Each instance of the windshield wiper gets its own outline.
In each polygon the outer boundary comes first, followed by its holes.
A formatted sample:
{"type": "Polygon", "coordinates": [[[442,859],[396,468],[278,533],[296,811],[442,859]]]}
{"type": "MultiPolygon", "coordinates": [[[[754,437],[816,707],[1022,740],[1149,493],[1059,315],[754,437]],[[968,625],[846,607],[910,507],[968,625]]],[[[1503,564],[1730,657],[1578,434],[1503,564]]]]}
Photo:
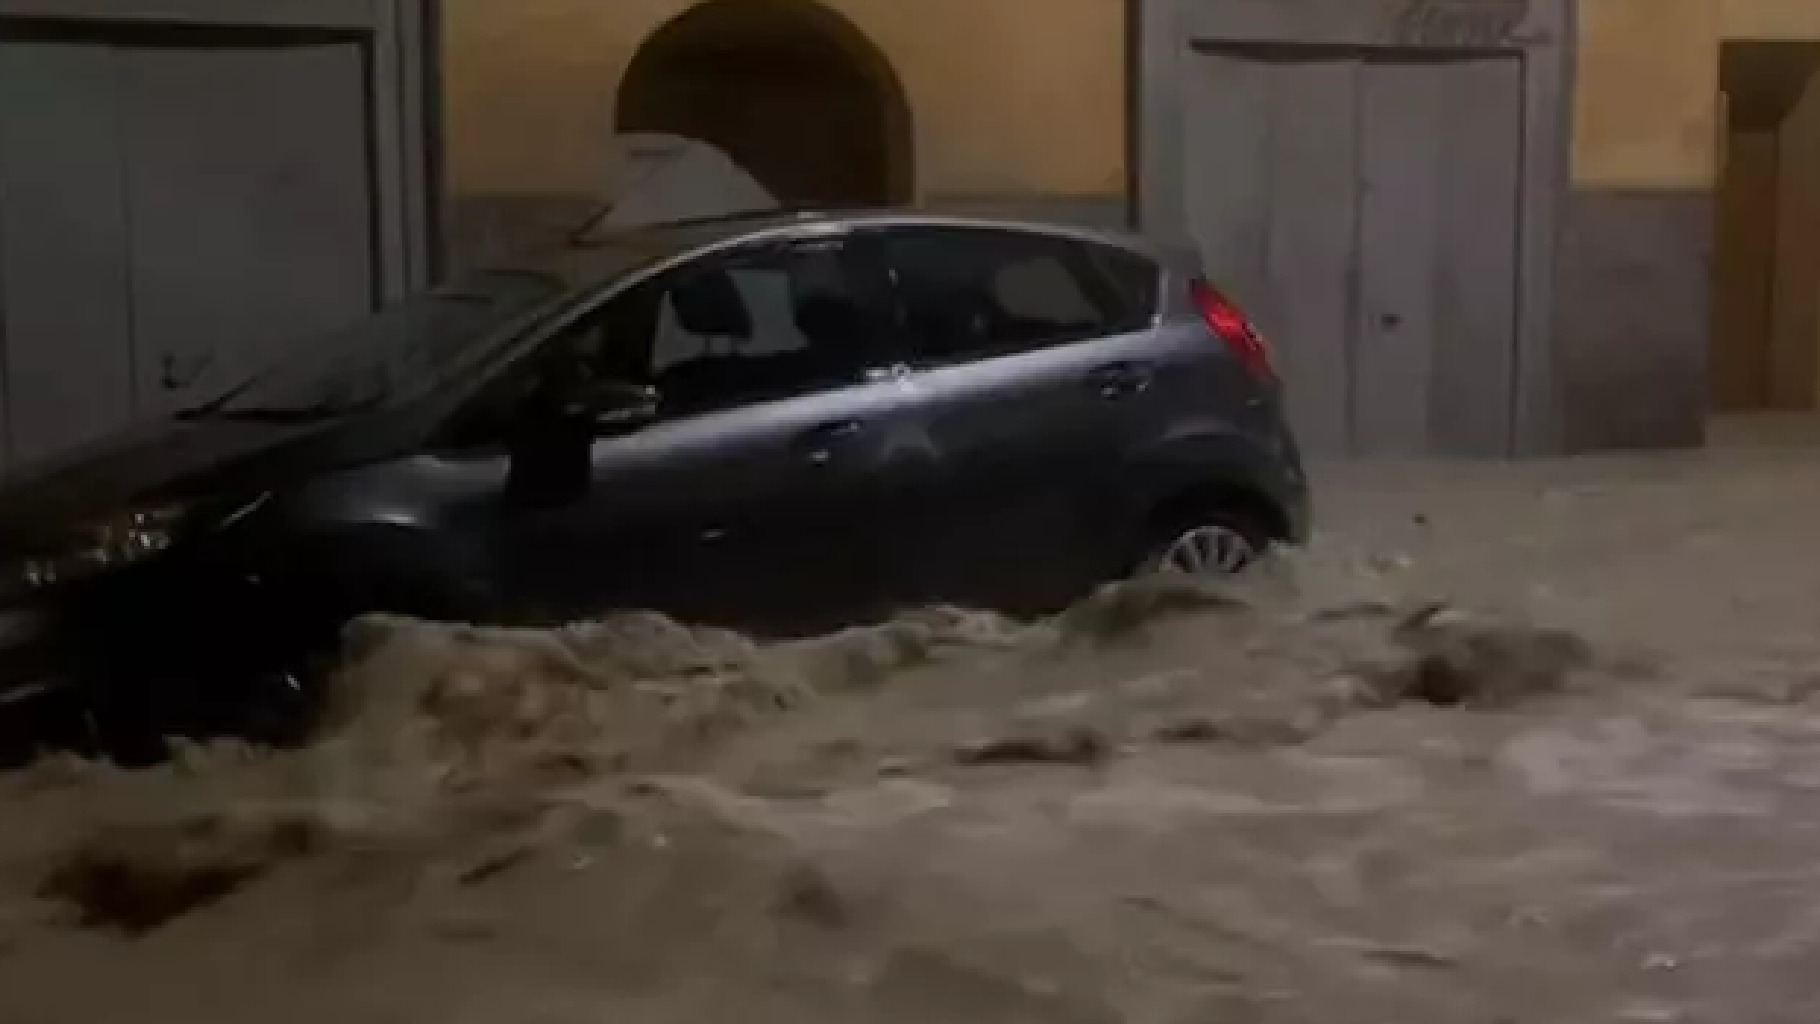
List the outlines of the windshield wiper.
{"type": "Polygon", "coordinates": [[[257,377],[242,382],[225,392],[199,405],[179,410],[172,414],[176,420],[187,421],[208,418],[217,414],[256,383],[257,377]]]}
{"type": "Polygon", "coordinates": [[[211,418],[232,421],[271,423],[305,423],[354,415],[371,409],[380,404],[379,399],[369,399],[358,402],[326,402],[293,406],[261,407],[257,406],[239,407],[230,406],[214,410],[208,414],[211,418]]]}
{"type": "Polygon", "coordinates": [[[369,410],[381,404],[379,397],[353,402],[321,402],[287,406],[232,406],[230,394],[227,401],[217,399],[203,406],[181,411],[174,415],[180,420],[188,421],[211,419],[230,421],[272,423],[304,423],[355,415],[369,410]]]}

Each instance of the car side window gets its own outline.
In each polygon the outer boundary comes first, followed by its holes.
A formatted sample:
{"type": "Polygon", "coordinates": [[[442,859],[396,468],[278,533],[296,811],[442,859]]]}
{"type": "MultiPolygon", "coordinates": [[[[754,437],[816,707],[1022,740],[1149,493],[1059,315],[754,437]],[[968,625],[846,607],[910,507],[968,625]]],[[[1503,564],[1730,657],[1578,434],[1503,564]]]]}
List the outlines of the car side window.
{"type": "Polygon", "coordinates": [[[1153,260],[1129,249],[1112,245],[1086,245],[1084,249],[1112,290],[1117,328],[1122,332],[1142,330],[1151,325],[1157,316],[1161,290],[1161,270],[1153,260]]]}
{"type": "Polygon", "coordinates": [[[919,362],[941,364],[1012,354],[1143,328],[1151,311],[1139,309],[1146,299],[1119,287],[1103,246],[1035,232],[984,228],[932,227],[893,231],[885,238],[884,251],[894,279],[905,332],[919,362]]]}
{"type": "Polygon", "coordinates": [[[572,329],[573,351],[590,375],[657,387],[666,416],[708,412],[796,396],[864,380],[865,371],[886,362],[891,331],[885,282],[842,238],[763,245],[710,256],[666,272],[608,301],[601,309],[572,329]]]}

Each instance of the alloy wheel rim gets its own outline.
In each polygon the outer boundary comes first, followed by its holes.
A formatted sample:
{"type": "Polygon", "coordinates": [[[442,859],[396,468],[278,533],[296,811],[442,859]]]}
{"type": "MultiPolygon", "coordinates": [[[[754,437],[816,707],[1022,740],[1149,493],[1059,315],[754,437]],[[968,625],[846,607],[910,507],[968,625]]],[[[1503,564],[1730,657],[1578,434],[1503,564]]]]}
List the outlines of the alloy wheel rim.
{"type": "Polygon", "coordinates": [[[1207,524],[1185,531],[1176,537],[1164,550],[1159,564],[1164,571],[1199,577],[1221,577],[1236,574],[1251,564],[1257,553],[1251,542],[1236,530],[1221,525],[1207,524]]]}

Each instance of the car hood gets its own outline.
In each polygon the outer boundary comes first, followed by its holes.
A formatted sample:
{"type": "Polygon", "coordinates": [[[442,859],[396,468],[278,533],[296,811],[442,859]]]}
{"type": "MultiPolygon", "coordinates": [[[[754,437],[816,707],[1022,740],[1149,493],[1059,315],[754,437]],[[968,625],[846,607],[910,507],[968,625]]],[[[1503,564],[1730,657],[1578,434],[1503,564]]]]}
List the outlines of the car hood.
{"type": "Polygon", "coordinates": [[[364,414],[301,424],[280,424],[216,418],[151,420],[117,432],[0,480],[0,553],[33,545],[86,518],[105,515],[139,504],[194,497],[230,497],[280,486],[330,469],[384,459],[411,450],[422,438],[414,418],[393,412],[364,414]]]}

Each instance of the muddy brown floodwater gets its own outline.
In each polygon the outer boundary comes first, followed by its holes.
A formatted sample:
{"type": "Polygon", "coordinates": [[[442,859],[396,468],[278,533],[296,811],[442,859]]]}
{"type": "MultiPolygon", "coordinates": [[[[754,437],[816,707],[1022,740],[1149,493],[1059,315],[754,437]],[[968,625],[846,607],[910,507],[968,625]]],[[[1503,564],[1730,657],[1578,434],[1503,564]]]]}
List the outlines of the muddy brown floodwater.
{"type": "Polygon", "coordinates": [[[1512,466],[1351,468],[1322,478],[1324,533],[1308,551],[1223,594],[1164,587],[1115,588],[1054,621],[1021,627],[989,616],[934,608],[873,629],[770,649],[648,616],[624,616],[555,633],[500,633],[377,619],[354,630],[331,729],[303,752],[186,749],[171,767],[136,774],[60,760],[0,780],[0,1015],[7,1024],[285,1022],[856,1022],[1697,1022],[1814,1024],[1820,1009],[1820,448],[1800,425],[1689,454],[1512,466]]]}

